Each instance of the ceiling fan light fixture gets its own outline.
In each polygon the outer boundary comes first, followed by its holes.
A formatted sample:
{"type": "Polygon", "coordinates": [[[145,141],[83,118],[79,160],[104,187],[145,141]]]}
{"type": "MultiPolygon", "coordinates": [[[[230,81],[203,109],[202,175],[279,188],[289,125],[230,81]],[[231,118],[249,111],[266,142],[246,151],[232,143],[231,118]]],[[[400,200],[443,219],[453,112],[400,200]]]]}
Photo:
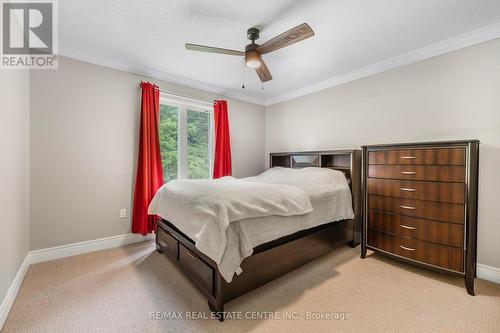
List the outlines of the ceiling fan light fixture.
{"type": "Polygon", "coordinates": [[[245,59],[245,63],[247,67],[252,68],[256,68],[260,67],[261,63],[260,62],[260,55],[255,51],[248,51],[246,54],[245,59]]]}
{"type": "Polygon", "coordinates": [[[254,42],[259,38],[260,29],[255,26],[247,30],[247,38],[252,42],[246,46],[244,51],[235,50],[215,47],[197,44],[185,43],[186,50],[213,53],[244,57],[243,68],[248,67],[254,69],[259,78],[262,83],[272,80],[273,78],[264,60],[261,55],[273,52],[314,36],[314,32],[307,23],[303,23],[275,37],[260,45],[254,42]]]}

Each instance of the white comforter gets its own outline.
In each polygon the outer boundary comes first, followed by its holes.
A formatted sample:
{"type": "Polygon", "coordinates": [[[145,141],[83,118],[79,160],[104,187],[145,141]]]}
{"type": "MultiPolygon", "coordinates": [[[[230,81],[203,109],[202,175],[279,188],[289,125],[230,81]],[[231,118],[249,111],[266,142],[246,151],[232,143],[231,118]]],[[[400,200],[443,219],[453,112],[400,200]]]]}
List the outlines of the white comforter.
{"type": "Polygon", "coordinates": [[[215,180],[177,180],[171,181],[158,190],[149,207],[149,213],[158,215],[169,221],[194,240],[197,248],[217,263],[221,274],[226,281],[230,282],[235,273],[241,272],[239,266],[242,260],[252,254],[255,242],[246,237],[242,223],[256,223],[257,218],[288,216],[307,216],[312,210],[311,200],[335,197],[337,210],[335,216],[336,220],[344,219],[353,217],[350,192],[344,174],[333,170],[314,168],[295,169],[273,168],[258,176],[241,179],[226,177],[215,180]]]}

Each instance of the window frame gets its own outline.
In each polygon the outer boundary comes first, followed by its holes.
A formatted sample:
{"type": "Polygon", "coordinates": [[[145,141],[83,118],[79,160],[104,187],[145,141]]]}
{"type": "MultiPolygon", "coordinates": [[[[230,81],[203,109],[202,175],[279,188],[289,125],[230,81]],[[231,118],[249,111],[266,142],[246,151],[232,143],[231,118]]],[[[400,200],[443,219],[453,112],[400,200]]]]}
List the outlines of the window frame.
{"type": "Polygon", "coordinates": [[[188,128],[187,119],[188,110],[192,110],[200,112],[205,112],[209,114],[209,139],[208,143],[209,147],[209,177],[206,179],[213,179],[214,143],[213,139],[214,133],[213,106],[211,103],[185,97],[178,96],[171,94],[160,92],[160,106],[161,104],[172,106],[177,108],[177,162],[177,179],[188,179],[188,128]]]}

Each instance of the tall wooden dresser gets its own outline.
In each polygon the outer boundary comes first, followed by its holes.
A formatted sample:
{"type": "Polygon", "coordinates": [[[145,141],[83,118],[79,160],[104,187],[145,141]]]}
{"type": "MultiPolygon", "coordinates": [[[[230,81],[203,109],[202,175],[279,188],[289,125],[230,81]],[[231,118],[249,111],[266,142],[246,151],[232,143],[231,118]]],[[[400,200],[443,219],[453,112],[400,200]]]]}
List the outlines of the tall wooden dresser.
{"type": "Polygon", "coordinates": [[[364,213],[362,250],[361,257],[365,258],[367,248],[411,263],[441,271],[464,276],[467,290],[470,295],[474,295],[474,279],[476,272],[478,159],[479,140],[414,143],[363,146],[363,163],[364,213]]]}

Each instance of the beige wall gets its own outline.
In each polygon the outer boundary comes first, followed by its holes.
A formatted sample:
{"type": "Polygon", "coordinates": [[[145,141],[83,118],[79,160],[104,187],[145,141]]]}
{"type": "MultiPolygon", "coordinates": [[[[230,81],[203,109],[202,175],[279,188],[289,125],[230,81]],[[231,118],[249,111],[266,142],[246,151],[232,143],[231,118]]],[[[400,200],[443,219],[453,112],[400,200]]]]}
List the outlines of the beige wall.
{"type": "Polygon", "coordinates": [[[266,153],[277,151],[322,149],[356,147],[366,144],[475,138],[481,140],[480,155],[479,213],[478,262],[500,268],[500,73],[500,39],[488,42],[397,69],[271,106],[266,108],[266,153]]]}
{"type": "MultiPolygon", "coordinates": [[[[137,75],[60,57],[58,70],[31,72],[31,250],[128,233],[130,229],[130,219],[119,219],[119,208],[127,208],[129,217],[131,205],[140,111],[140,98],[139,81],[144,80],[154,81],[163,89],[209,100],[218,97],[208,93],[142,77],[137,75]]],[[[255,175],[264,170],[264,107],[228,98],[233,164],[233,172],[236,177],[255,175]]]]}
{"type": "Polygon", "coordinates": [[[20,70],[0,70],[0,77],[0,272],[0,304],[4,298],[19,269],[29,250],[29,72],[20,70]]]}

